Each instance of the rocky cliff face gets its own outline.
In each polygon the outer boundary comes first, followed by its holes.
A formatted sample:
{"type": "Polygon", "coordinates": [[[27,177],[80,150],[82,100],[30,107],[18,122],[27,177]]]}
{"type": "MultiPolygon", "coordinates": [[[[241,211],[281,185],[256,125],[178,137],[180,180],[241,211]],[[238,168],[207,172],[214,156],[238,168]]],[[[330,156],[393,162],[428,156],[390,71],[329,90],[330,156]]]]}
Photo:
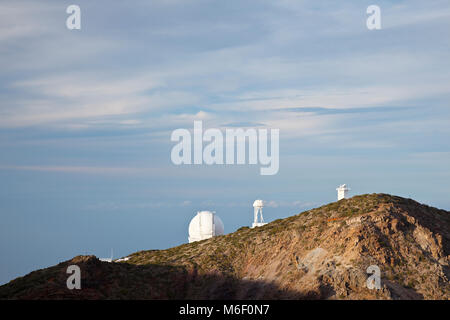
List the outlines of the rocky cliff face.
{"type": "Polygon", "coordinates": [[[450,299],[450,212],[429,207],[408,199],[382,194],[371,194],[346,199],[253,229],[243,228],[230,234],[165,250],[153,250],[134,253],[127,262],[113,263],[101,262],[93,256],[80,256],[53,267],[33,272],[0,287],[0,298],[5,299],[67,299],[235,299],[450,299]],[[70,290],[66,289],[67,265],[76,264],[81,268],[81,290],[70,290]],[[377,266],[381,273],[381,289],[368,289],[367,284],[369,266],[377,266]]]}

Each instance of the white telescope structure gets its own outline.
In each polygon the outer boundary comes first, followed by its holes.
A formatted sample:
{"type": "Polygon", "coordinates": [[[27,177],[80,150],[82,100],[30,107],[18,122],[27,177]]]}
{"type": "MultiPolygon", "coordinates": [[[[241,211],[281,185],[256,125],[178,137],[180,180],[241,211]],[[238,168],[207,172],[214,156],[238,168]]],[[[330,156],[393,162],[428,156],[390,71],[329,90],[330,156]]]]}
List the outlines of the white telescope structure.
{"type": "Polygon", "coordinates": [[[264,221],[262,211],[262,209],[264,205],[264,201],[262,200],[255,200],[253,204],[254,210],[254,221],[252,225],[252,228],[258,227],[262,226],[266,224],[264,221]]]}
{"type": "Polygon", "coordinates": [[[346,186],[348,185],[344,184],[335,189],[337,190],[338,201],[342,199],[347,199],[348,197],[348,192],[350,189],[346,186]]]}

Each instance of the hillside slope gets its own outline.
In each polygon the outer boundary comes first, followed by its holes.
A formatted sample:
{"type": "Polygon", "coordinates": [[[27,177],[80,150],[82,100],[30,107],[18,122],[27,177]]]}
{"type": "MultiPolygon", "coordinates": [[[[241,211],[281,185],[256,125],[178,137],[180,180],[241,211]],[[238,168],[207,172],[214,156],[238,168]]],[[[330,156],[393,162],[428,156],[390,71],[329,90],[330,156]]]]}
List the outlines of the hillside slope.
{"type": "Polygon", "coordinates": [[[92,256],[79,256],[50,268],[36,271],[0,287],[0,299],[275,299],[450,299],[450,212],[433,208],[408,199],[382,194],[370,194],[346,199],[253,229],[244,227],[230,234],[165,250],[140,251],[130,255],[129,261],[117,263],[105,263],[92,256]],[[77,264],[81,269],[81,290],[67,290],[66,285],[66,269],[69,264],[77,264]],[[381,290],[368,289],[366,283],[368,275],[365,270],[371,265],[377,265],[381,271],[381,290]]]}

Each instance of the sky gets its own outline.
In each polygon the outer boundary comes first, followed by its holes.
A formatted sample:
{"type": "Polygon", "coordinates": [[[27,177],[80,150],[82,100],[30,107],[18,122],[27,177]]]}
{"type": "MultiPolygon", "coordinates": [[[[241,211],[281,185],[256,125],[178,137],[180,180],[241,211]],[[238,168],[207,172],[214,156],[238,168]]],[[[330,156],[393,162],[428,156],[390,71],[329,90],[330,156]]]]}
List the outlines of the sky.
{"type": "Polygon", "coordinates": [[[224,223],[226,234],[252,222],[252,203],[257,198],[265,199],[264,217],[266,221],[287,217],[336,200],[336,186],[345,183],[351,187],[351,195],[379,192],[403,196],[450,211],[450,4],[447,0],[369,1],[266,0],[213,1],[205,0],[61,1],[1,0],[0,9],[0,285],[36,269],[47,267],[81,254],[93,254],[99,257],[122,257],[139,250],[162,249],[186,243],[189,220],[200,210],[216,211],[224,223]],[[192,130],[195,120],[202,120],[204,128],[263,128],[280,130],[279,172],[275,175],[261,176],[258,165],[173,165],[170,155],[175,143],[170,140],[171,134],[177,128],[192,130]],[[68,30],[66,7],[75,3],[81,7],[81,30],[68,30]],[[368,30],[366,8],[373,3],[381,8],[381,30],[368,30]]]}

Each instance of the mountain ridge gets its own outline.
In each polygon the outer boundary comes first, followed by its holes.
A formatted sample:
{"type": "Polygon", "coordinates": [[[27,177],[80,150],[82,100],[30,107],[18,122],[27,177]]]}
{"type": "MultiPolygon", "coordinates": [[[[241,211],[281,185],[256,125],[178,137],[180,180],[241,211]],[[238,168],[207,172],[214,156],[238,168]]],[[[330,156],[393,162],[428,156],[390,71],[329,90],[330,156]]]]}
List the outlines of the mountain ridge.
{"type": "Polygon", "coordinates": [[[0,286],[0,299],[446,299],[450,299],[450,212],[421,204],[413,200],[385,194],[368,194],[341,200],[283,219],[276,220],[264,226],[252,229],[243,227],[232,233],[163,250],[149,250],[136,252],[128,256],[130,260],[114,263],[100,262],[95,256],[79,256],[49,268],[39,270],[0,286]],[[66,267],[71,264],[78,264],[81,270],[81,290],[67,290],[66,285],[66,267]],[[379,290],[367,288],[367,266],[379,266],[381,273],[381,286],[379,290]]]}

